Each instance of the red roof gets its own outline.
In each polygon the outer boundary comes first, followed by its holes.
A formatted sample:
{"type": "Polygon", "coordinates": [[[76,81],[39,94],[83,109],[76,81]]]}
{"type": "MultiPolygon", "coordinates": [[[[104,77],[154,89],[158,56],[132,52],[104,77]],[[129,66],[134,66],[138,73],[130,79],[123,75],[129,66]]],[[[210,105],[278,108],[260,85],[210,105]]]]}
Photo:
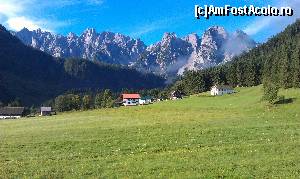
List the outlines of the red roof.
{"type": "Polygon", "coordinates": [[[123,99],[140,99],[140,97],[141,99],[140,94],[122,94],[123,99]]]}

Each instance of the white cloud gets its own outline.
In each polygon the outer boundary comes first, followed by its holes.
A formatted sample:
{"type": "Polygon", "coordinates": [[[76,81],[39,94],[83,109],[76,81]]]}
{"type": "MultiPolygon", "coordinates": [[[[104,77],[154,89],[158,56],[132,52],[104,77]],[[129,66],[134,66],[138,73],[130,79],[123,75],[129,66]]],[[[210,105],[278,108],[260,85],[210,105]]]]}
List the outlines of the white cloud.
{"type": "MultiPolygon", "coordinates": [[[[0,23],[5,25],[6,26],[10,29],[18,31],[25,27],[29,29],[30,30],[34,30],[39,28],[45,31],[55,31],[56,28],[66,25],[67,23],[56,21],[52,19],[50,20],[45,19],[41,17],[42,18],[36,18],[32,16],[30,10],[34,11],[35,8],[39,8],[41,9],[46,8],[53,4],[49,3],[49,1],[40,2],[39,0],[25,0],[21,1],[17,0],[0,0],[0,23]]],[[[74,4],[74,1],[68,0],[62,0],[61,3],[62,6],[74,4]]]]}
{"type": "Polygon", "coordinates": [[[293,9],[294,15],[290,17],[286,16],[286,17],[281,16],[265,17],[257,17],[257,19],[246,27],[244,30],[247,34],[252,35],[254,35],[258,33],[267,28],[279,28],[281,29],[285,27],[289,24],[293,22],[298,18],[300,17],[299,10],[300,12],[300,1],[296,0],[288,0],[281,2],[282,3],[276,5],[276,7],[290,7],[293,9]]]}
{"type": "Polygon", "coordinates": [[[1,4],[0,9],[0,13],[5,16],[14,16],[18,13],[22,11],[24,9],[20,6],[21,5],[13,2],[1,2],[1,0],[0,0],[1,4]]]}
{"type": "Polygon", "coordinates": [[[34,21],[23,16],[19,17],[13,17],[9,18],[6,22],[9,28],[15,30],[19,31],[20,30],[25,27],[30,30],[35,30],[39,28],[40,28],[46,31],[53,31],[50,29],[48,29],[41,24],[45,23],[41,21],[34,21]]]}
{"type": "Polygon", "coordinates": [[[275,17],[263,17],[260,19],[255,21],[249,25],[244,29],[245,33],[247,33],[249,35],[254,35],[261,31],[262,30],[267,27],[274,21],[276,21],[275,17]]]}

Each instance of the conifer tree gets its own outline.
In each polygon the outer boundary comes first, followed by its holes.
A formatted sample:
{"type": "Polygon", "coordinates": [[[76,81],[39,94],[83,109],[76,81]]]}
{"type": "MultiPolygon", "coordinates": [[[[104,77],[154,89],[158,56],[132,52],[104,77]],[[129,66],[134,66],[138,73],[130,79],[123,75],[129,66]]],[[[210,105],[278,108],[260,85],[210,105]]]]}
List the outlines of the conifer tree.
{"type": "Polygon", "coordinates": [[[297,47],[293,52],[291,57],[292,61],[292,81],[293,87],[298,88],[300,87],[300,51],[298,45],[297,47]]]}

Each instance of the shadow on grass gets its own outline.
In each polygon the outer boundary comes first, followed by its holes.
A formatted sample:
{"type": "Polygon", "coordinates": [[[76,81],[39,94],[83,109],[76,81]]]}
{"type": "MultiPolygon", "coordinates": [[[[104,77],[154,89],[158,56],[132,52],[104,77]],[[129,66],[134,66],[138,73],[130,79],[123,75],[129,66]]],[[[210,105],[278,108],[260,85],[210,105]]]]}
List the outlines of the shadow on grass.
{"type": "Polygon", "coordinates": [[[282,98],[284,99],[281,99],[274,103],[274,104],[278,105],[283,104],[289,104],[294,102],[296,98],[286,98],[288,99],[282,98]]]}

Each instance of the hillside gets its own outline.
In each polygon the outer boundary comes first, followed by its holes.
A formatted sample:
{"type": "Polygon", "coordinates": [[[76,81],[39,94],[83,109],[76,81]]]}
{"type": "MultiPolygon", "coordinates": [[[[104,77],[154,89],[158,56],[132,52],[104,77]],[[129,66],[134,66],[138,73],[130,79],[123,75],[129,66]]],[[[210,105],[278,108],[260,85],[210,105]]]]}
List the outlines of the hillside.
{"type": "Polygon", "coordinates": [[[260,178],[297,178],[300,173],[300,130],[299,112],[300,104],[300,91],[295,89],[283,90],[279,92],[286,97],[290,103],[284,104],[278,104],[273,107],[266,107],[265,103],[261,102],[262,88],[259,86],[251,88],[238,88],[236,94],[217,97],[212,97],[205,94],[195,95],[183,100],[162,102],[147,106],[79,112],[66,113],[51,117],[0,121],[0,134],[1,138],[0,153],[0,175],[4,178],[18,177],[37,178],[41,177],[52,178],[78,178],[82,177],[119,178],[260,178]]]}
{"type": "Polygon", "coordinates": [[[265,43],[250,51],[234,58],[232,61],[220,66],[202,70],[185,73],[184,77],[177,82],[176,86],[180,88],[187,93],[195,93],[209,90],[210,87],[214,84],[228,84],[232,86],[255,86],[263,83],[264,80],[276,83],[279,87],[286,88],[294,87],[299,88],[300,86],[300,20],[297,20],[294,24],[290,25],[282,32],[271,38],[265,43]]]}
{"type": "Polygon", "coordinates": [[[45,53],[25,45],[18,39],[10,34],[3,26],[0,26],[0,102],[8,103],[18,98],[26,105],[30,106],[34,104],[40,105],[39,104],[62,93],[67,90],[72,89],[84,88],[97,89],[103,89],[108,88],[112,90],[121,90],[122,88],[135,89],[145,89],[165,86],[164,85],[164,79],[163,79],[152,74],[143,74],[133,69],[126,68],[115,65],[111,65],[79,59],[63,59],[55,58],[45,53]]]}

